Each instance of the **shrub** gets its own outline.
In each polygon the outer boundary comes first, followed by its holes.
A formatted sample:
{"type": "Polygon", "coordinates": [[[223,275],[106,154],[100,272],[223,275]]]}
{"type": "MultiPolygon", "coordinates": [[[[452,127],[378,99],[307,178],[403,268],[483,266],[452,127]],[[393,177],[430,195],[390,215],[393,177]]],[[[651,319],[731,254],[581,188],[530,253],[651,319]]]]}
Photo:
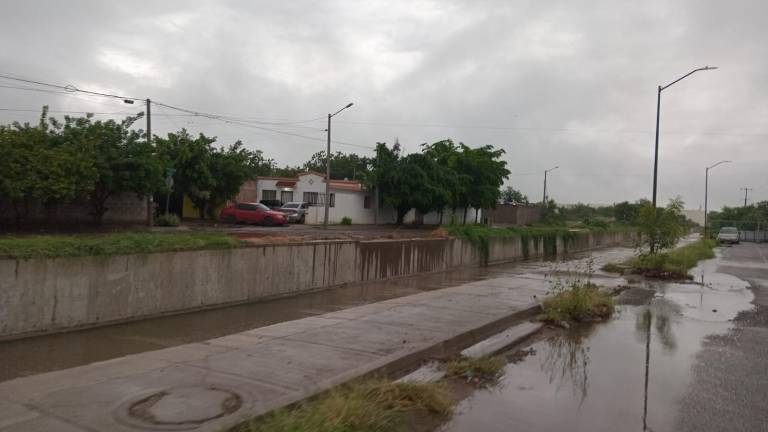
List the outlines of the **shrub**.
{"type": "Polygon", "coordinates": [[[180,219],[174,214],[163,214],[157,217],[156,222],[157,226],[172,227],[177,227],[180,223],[180,219]]]}
{"type": "Polygon", "coordinates": [[[341,223],[343,225],[351,225],[352,223],[352,219],[349,217],[346,216],[342,218],[341,223]]]}
{"type": "Polygon", "coordinates": [[[290,409],[281,409],[255,420],[238,430],[246,432],[294,432],[301,431],[324,432],[383,432],[404,430],[405,414],[431,415],[441,417],[449,415],[452,410],[452,402],[444,386],[438,383],[397,383],[381,380],[366,380],[342,386],[290,409]]]}
{"type": "Polygon", "coordinates": [[[602,291],[597,286],[590,283],[584,284],[574,284],[570,288],[548,297],[543,301],[544,319],[551,322],[570,321],[587,321],[595,319],[605,319],[612,315],[614,308],[613,298],[610,294],[602,291]]]}
{"type": "Polygon", "coordinates": [[[612,295],[599,289],[600,288],[591,282],[594,262],[590,258],[587,262],[586,277],[577,276],[565,281],[559,278],[552,282],[552,288],[542,303],[544,314],[544,320],[552,322],[571,321],[586,321],[609,318],[615,310],[612,295]]]}

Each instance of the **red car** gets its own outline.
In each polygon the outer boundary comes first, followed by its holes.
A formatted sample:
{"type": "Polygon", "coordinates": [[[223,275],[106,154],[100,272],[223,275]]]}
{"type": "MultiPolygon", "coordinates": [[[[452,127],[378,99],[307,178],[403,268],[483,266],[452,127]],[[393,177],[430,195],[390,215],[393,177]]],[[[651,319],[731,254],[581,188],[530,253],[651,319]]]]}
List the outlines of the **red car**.
{"type": "Polygon", "coordinates": [[[220,217],[222,221],[234,223],[255,223],[269,226],[274,225],[282,225],[286,223],[286,214],[272,210],[263,204],[259,203],[238,203],[222,209],[220,217]]]}

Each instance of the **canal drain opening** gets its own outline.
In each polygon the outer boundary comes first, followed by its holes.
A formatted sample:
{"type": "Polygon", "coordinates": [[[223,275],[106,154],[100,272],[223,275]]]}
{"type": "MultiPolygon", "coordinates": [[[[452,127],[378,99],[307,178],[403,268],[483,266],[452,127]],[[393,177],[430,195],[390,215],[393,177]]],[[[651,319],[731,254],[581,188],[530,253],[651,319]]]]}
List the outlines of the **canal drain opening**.
{"type": "Polygon", "coordinates": [[[243,397],[236,392],[219,385],[181,387],[159,391],[139,396],[122,404],[117,414],[117,419],[132,426],[153,430],[185,430],[194,429],[205,423],[219,419],[238,411],[243,405],[243,397]]]}

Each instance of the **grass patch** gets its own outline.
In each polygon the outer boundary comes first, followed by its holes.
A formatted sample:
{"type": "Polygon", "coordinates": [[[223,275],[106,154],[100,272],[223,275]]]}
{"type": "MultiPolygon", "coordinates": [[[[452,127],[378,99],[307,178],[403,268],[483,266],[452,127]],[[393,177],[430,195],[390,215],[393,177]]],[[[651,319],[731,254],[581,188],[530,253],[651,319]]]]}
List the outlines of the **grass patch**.
{"type": "Polygon", "coordinates": [[[64,257],[95,256],[103,256],[203,249],[223,249],[239,247],[243,245],[241,241],[225,234],[209,233],[117,233],[105,235],[50,235],[15,237],[0,237],[0,258],[18,258],[22,259],[64,257]]]}
{"type": "Polygon", "coordinates": [[[339,387],[301,404],[294,408],[281,409],[238,428],[238,432],[382,432],[406,430],[408,416],[413,414],[446,417],[452,412],[453,403],[444,385],[439,383],[397,383],[385,380],[364,380],[339,387]]]}
{"type": "Polygon", "coordinates": [[[453,377],[463,377],[469,380],[477,380],[481,382],[493,381],[499,377],[507,363],[503,357],[499,356],[490,356],[486,357],[476,358],[460,357],[445,364],[446,375],[453,377]]]}
{"type": "Polygon", "coordinates": [[[571,321],[587,321],[607,319],[611,316],[614,310],[614,303],[612,295],[600,290],[596,285],[589,283],[573,283],[571,286],[545,298],[542,303],[543,315],[544,320],[552,322],[571,321]]]}
{"type": "Polygon", "coordinates": [[[717,246],[717,240],[702,239],[671,251],[653,254],[643,254],[629,259],[622,263],[610,263],[603,266],[602,270],[615,273],[622,273],[629,271],[652,278],[673,279],[689,279],[688,271],[697,265],[699,260],[714,258],[714,247],[717,246]]]}
{"type": "Polygon", "coordinates": [[[626,270],[631,269],[631,266],[623,263],[609,263],[602,266],[600,270],[611,273],[623,274],[626,270]]]}

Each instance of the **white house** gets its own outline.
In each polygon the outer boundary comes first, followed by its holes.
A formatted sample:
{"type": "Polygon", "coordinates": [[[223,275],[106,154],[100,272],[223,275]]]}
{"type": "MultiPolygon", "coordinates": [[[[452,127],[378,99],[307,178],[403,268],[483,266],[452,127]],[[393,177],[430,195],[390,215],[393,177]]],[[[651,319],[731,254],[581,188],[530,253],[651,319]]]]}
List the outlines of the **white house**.
{"type": "MultiPolygon", "coordinates": [[[[278,200],[284,203],[294,201],[308,202],[312,205],[307,213],[306,224],[322,224],[324,220],[325,190],[325,175],[315,172],[309,171],[300,173],[295,178],[287,177],[273,177],[263,176],[257,177],[255,182],[247,182],[242,188],[237,200],[242,202],[247,201],[278,200]]],[[[375,217],[375,206],[373,194],[365,189],[359,181],[337,180],[331,179],[330,184],[330,192],[329,223],[333,224],[340,223],[343,217],[350,217],[353,224],[394,223],[396,219],[396,212],[390,208],[379,209],[378,217],[375,217]]],[[[439,224],[439,214],[435,212],[420,216],[412,209],[404,219],[404,223],[413,223],[418,217],[423,224],[439,224]]],[[[467,213],[467,223],[475,222],[475,211],[470,208],[467,213]]],[[[450,210],[446,210],[443,217],[444,224],[450,222],[451,218],[450,210]]],[[[463,216],[463,211],[457,211],[459,219],[463,216]]]]}

